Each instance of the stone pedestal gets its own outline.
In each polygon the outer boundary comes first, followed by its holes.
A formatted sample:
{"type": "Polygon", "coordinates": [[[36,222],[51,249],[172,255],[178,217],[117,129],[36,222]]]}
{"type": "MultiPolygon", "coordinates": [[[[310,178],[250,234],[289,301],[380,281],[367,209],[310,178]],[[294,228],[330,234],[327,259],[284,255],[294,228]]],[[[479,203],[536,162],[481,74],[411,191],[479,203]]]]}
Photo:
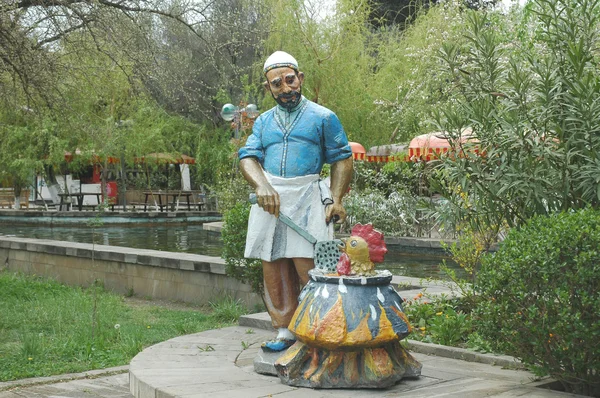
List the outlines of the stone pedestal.
{"type": "Polygon", "coordinates": [[[375,277],[342,277],[315,269],[310,272],[310,280],[299,296],[300,303],[289,326],[299,341],[275,362],[275,368],[282,382],[289,385],[322,388],[383,388],[391,386],[404,377],[419,377],[422,366],[400,345],[400,341],[410,333],[411,327],[402,309],[402,299],[390,284],[393,275],[387,271],[379,271],[375,277]]]}

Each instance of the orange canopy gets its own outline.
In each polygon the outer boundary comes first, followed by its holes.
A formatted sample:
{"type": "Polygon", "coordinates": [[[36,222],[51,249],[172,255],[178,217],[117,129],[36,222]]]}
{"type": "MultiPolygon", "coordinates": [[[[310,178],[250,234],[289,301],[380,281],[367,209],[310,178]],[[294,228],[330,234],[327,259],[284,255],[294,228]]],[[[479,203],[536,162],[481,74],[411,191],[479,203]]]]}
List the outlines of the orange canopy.
{"type": "Polygon", "coordinates": [[[364,146],[357,142],[349,142],[352,151],[352,155],[355,160],[363,158],[366,153],[364,146]]]}
{"type": "MultiPolygon", "coordinates": [[[[414,161],[418,160],[429,161],[438,158],[442,154],[451,150],[451,145],[445,137],[445,134],[440,132],[431,133],[420,135],[412,139],[409,145],[409,158],[414,161]]],[[[461,133],[460,143],[471,142],[475,142],[475,140],[471,138],[472,133],[472,129],[466,129],[461,133]]]]}

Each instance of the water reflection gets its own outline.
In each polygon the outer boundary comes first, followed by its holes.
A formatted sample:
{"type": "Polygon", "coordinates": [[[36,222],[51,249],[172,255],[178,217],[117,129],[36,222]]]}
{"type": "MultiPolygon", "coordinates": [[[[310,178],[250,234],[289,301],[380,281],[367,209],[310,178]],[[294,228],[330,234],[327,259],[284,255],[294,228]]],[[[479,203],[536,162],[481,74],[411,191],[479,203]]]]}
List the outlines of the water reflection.
{"type": "Polygon", "coordinates": [[[138,227],[104,226],[97,228],[94,233],[90,227],[76,227],[68,226],[62,227],[12,226],[0,225],[0,234],[2,235],[85,243],[89,243],[166,251],[186,252],[211,256],[220,256],[222,251],[222,243],[219,235],[203,230],[201,225],[153,226],[138,227]]]}
{"type": "MultiPolygon", "coordinates": [[[[154,225],[142,227],[112,226],[97,227],[94,234],[91,227],[59,226],[52,227],[0,225],[0,235],[67,241],[72,242],[89,243],[165,251],[184,252],[213,256],[221,256],[222,250],[222,242],[219,234],[203,230],[201,225],[188,225],[166,226],[154,225]]],[[[377,267],[383,269],[388,269],[396,275],[400,275],[421,278],[428,278],[447,279],[446,275],[440,270],[441,257],[429,253],[405,252],[400,246],[388,245],[388,253],[385,258],[385,262],[377,267]]],[[[447,263],[461,276],[464,276],[464,271],[454,263],[446,259],[447,263]]]]}

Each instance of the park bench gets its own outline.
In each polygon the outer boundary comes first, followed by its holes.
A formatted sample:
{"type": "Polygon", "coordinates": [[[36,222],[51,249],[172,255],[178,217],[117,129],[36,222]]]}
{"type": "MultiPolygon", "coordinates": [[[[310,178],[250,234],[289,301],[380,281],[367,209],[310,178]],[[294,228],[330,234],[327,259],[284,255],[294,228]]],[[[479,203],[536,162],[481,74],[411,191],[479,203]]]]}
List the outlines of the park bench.
{"type": "MultiPolygon", "coordinates": [[[[0,188],[0,208],[13,208],[15,200],[15,193],[14,188],[0,188]]],[[[27,189],[22,189],[20,196],[20,208],[29,208],[29,197],[30,191],[27,189]]]]}

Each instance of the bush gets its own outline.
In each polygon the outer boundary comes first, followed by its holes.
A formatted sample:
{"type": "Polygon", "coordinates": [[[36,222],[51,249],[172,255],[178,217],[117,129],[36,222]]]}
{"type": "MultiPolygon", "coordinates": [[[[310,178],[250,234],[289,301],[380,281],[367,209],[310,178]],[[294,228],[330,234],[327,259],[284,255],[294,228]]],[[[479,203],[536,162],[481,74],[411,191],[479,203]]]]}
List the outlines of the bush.
{"type": "Polygon", "coordinates": [[[376,190],[362,194],[352,191],[349,195],[344,198],[344,206],[348,214],[347,218],[343,225],[343,230],[350,231],[353,225],[357,223],[372,223],[375,228],[387,235],[402,236],[415,236],[417,233],[417,200],[409,194],[401,192],[393,192],[388,198],[382,193],[376,190]]]}
{"type": "Polygon", "coordinates": [[[475,311],[479,326],[479,332],[501,351],[519,358],[539,375],[548,374],[560,381],[568,392],[600,396],[600,280],[600,212],[588,209],[532,218],[523,228],[511,231],[497,253],[484,257],[479,275],[479,285],[482,298],[475,311]]]}
{"type": "Polygon", "coordinates": [[[421,163],[398,161],[384,163],[354,162],[354,176],[352,188],[359,191],[367,191],[376,190],[387,196],[399,191],[408,192],[416,196],[423,196],[428,193],[427,188],[422,186],[422,183],[427,180],[426,175],[427,171],[421,163]]]}
{"type": "Polygon", "coordinates": [[[222,238],[224,246],[223,251],[223,257],[226,262],[226,274],[244,283],[250,284],[253,290],[262,296],[263,290],[263,283],[262,264],[260,260],[244,258],[244,254],[250,208],[249,202],[239,202],[224,214],[224,226],[222,232],[222,238]]]}
{"type": "Polygon", "coordinates": [[[410,336],[411,339],[432,343],[452,346],[465,347],[469,346],[469,340],[474,331],[471,320],[470,314],[463,311],[460,300],[450,300],[446,297],[437,297],[431,301],[421,302],[421,296],[417,295],[413,300],[406,300],[403,307],[406,314],[413,328],[413,332],[410,336]]]}
{"type": "Polygon", "coordinates": [[[523,225],[531,216],[600,205],[598,190],[600,160],[600,67],[597,50],[600,40],[600,2],[593,0],[534,0],[510,16],[502,17],[497,13],[466,12],[464,42],[450,42],[441,47],[440,58],[446,69],[450,102],[447,107],[436,108],[435,118],[439,131],[443,131],[460,156],[443,156],[440,165],[440,190],[445,198],[453,202],[457,220],[466,220],[479,229],[498,228],[506,223],[511,227],[523,225]],[[474,141],[462,144],[460,138],[465,128],[471,128],[474,141]]]}

